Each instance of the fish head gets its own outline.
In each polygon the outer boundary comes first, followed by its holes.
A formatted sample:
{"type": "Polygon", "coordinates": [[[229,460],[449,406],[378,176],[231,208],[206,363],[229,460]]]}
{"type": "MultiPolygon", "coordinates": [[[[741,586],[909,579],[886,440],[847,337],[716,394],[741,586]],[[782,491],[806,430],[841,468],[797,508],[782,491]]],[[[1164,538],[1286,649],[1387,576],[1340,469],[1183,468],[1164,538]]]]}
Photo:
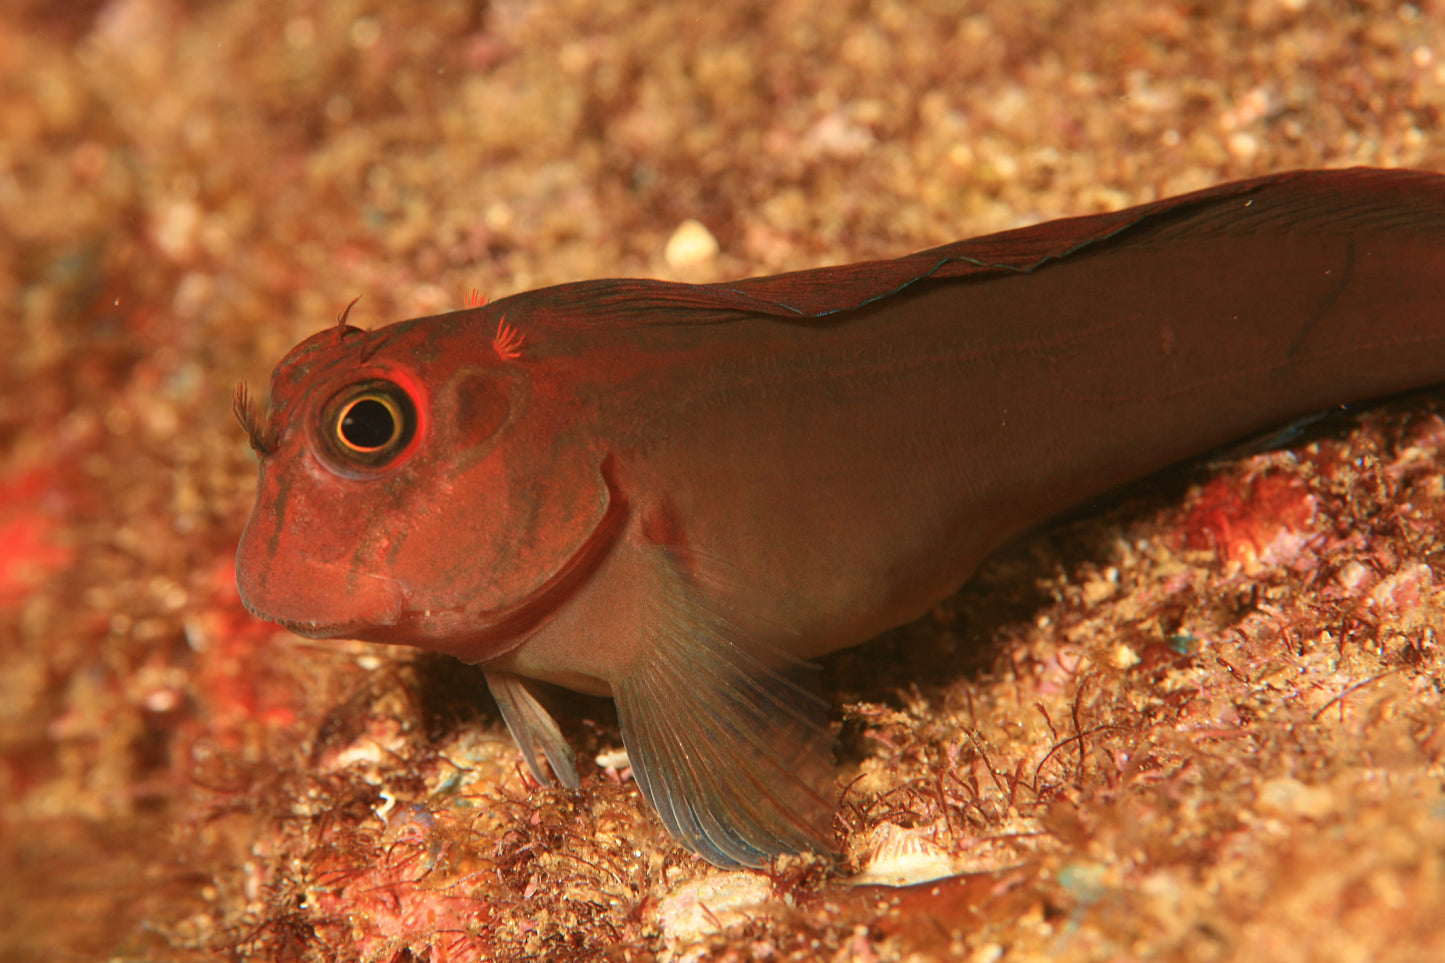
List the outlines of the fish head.
{"type": "Polygon", "coordinates": [[[410,644],[481,662],[511,650],[529,628],[559,605],[605,550],[614,506],[602,456],[590,442],[577,405],[561,401],[545,361],[525,359],[514,340],[500,351],[484,309],[410,321],[367,332],[342,324],[307,339],[286,355],[273,374],[268,410],[255,412],[238,392],[238,411],[261,461],[256,502],[237,551],[237,584],[250,612],[312,638],[348,638],[410,644]]]}

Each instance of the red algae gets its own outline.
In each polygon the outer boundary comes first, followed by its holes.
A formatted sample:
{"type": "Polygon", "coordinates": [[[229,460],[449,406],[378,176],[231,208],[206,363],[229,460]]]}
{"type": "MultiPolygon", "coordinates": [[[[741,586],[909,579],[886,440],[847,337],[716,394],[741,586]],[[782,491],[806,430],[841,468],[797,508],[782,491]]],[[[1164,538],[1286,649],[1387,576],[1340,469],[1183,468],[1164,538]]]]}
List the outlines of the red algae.
{"type": "Polygon", "coordinates": [[[33,592],[40,583],[70,562],[73,556],[71,551],[57,541],[57,532],[63,529],[65,496],[56,488],[54,475],[42,469],[31,469],[12,479],[0,479],[0,606],[17,606],[33,592]]]}
{"type": "Polygon", "coordinates": [[[1308,534],[1304,529],[1313,518],[1315,510],[1314,498],[1300,479],[1280,474],[1266,474],[1243,480],[1225,477],[1213,479],[1201,488],[1181,529],[1184,546],[1191,549],[1212,549],[1224,562],[1241,564],[1246,571],[1257,570],[1262,561],[1286,565],[1304,550],[1308,534]]]}

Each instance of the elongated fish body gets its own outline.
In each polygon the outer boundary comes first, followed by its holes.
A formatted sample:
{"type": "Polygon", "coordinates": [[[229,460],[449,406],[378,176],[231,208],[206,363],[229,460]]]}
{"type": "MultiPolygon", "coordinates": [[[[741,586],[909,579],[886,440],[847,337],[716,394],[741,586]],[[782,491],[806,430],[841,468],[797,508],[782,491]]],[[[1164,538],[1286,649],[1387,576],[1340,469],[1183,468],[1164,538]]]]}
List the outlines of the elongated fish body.
{"type": "Polygon", "coordinates": [[[806,661],[917,617],[959,586],[994,546],[1065,508],[1181,460],[1324,409],[1445,381],[1445,177],[1418,171],[1297,172],[1235,183],[1115,213],[1051,222],[899,258],[710,286],[611,279],[563,285],[367,333],[342,324],[301,343],[277,366],[265,415],[237,405],[262,461],[257,503],[238,550],[238,584],[250,610],[304,635],[411,644],[482,664],[509,726],[538,778],[577,785],[571,752],[526,680],[613,696],[638,784],[675,837],[718,866],[755,866],[782,852],[831,846],[831,740],[806,661]]]}

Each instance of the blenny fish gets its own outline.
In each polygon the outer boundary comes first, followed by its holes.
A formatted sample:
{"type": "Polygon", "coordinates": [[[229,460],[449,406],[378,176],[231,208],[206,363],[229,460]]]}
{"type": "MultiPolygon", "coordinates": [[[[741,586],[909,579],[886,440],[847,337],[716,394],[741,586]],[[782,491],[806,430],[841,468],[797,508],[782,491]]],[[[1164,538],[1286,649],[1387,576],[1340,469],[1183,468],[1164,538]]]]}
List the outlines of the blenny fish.
{"type": "Polygon", "coordinates": [[[249,611],[304,636],[412,644],[479,664],[526,762],[540,782],[578,786],[573,754],[533,687],[536,681],[613,697],[636,782],[674,838],[719,867],[755,867],[782,853],[833,848],[833,740],[811,660],[917,618],[962,585],[992,548],[1063,510],[1154,471],[1322,410],[1445,381],[1445,178],[1435,173],[1357,169],[1273,174],[1109,213],[1049,222],[890,259],[703,286],[624,278],[565,284],[366,332],[342,322],[297,345],[276,367],[265,412],[238,391],[237,410],[260,460],[258,499],[237,551],[237,582],[249,611]]]}

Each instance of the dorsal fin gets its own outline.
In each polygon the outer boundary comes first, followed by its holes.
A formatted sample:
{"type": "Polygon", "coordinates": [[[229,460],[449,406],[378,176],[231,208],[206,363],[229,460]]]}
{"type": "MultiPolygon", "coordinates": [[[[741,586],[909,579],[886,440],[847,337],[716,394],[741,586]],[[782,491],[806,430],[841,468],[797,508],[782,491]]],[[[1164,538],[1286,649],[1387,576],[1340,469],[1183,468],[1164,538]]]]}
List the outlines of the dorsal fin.
{"type": "Polygon", "coordinates": [[[599,323],[664,324],[714,324],[744,315],[764,315],[802,323],[866,306],[897,294],[918,283],[1034,271],[1056,261],[1134,241],[1327,230],[1335,234],[1415,233],[1433,237],[1445,232],[1445,177],[1431,172],[1358,168],[1338,171],[1296,171],[1230,183],[1116,212],[1062,219],[954,243],[891,260],[864,262],[707,285],[636,279],[605,279],[565,284],[519,295],[527,304],[514,310],[545,311],[550,324],[565,327],[599,323]]]}

